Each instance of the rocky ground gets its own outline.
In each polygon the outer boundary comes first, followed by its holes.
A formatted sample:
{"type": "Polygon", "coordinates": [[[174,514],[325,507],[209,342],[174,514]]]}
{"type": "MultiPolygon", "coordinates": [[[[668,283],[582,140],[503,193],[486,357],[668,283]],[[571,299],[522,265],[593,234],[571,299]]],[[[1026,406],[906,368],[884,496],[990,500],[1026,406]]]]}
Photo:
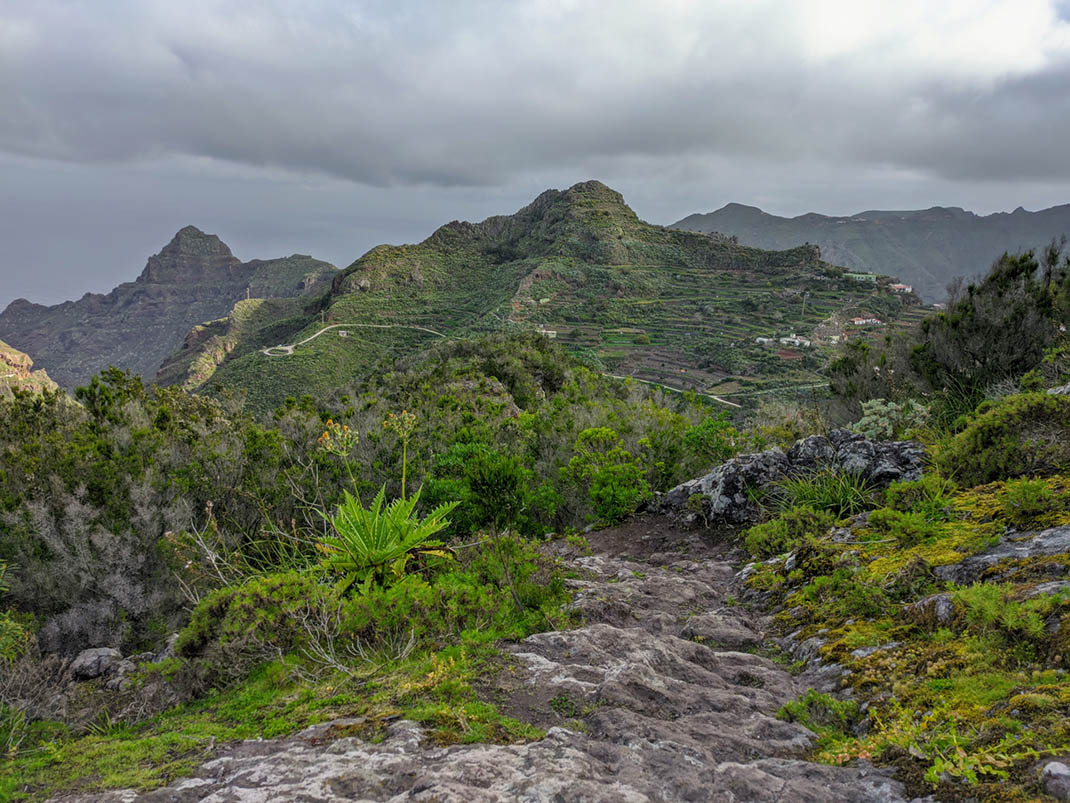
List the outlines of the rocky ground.
{"type": "Polygon", "coordinates": [[[529,744],[436,746],[426,743],[420,726],[407,720],[391,723],[383,740],[375,744],[352,735],[361,723],[342,721],[317,725],[287,739],[243,742],[222,747],[189,778],[150,793],[116,792],[91,797],[95,801],[371,801],[716,801],[904,801],[902,786],[870,766],[835,768],[802,760],[814,737],[810,730],[775,718],[781,705],[805,691],[817,678],[789,673],[784,665],[767,657],[766,620],[736,601],[738,559],[711,536],[678,529],[665,517],[653,516],[590,535],[591,554],[564,547],[561,556],[579,570],[575,604],[586,622],[581,628],[537,634],[511,647],[509,665],[484,689],[504,710],[547,728],[546,738],[529,744]]]}

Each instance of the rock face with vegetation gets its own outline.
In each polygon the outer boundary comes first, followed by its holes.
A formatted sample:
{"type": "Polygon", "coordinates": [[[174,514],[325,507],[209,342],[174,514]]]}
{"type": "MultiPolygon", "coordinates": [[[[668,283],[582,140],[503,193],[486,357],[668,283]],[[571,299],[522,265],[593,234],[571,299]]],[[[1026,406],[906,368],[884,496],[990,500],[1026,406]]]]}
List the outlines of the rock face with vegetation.
{"type": "Polygon", "coordinates": [[[422,351],[435,341],[506,331],[540,331],[609,373],[633,376],[675,388],[728,393],[824,382],[816,373],[833,333],[838,336],[851,317],[875,318],[887,323],[917,311],[915,298],[890,291],[888,278],[866,285],[846,277],[843,270],[822,261],[816,247],[799,247],[777,252],[739,246],[724,238],[668,229],[641,222],[619,193],[594,180],[563,190],[548,190],[515,214],[490,218],[480,223],[451,222],[417,245],[375,247],[339,274],[323,306],[301,319],[294,310],[236,312],[227,323],[192,335],[181,359],[203,367],[176,380],[212,393],[227,388],[245,391],[250,404],[268,410],[290,395],[326,393],[339,376],[365,377],[377,373],[379,362],[422,351]],[[805,347],[761,345],[755,339],[797,335],[809,342],[805,347]],[[295,348],[263,351],[280,344],[295,348]],[[815,338],[815,328],[831,334],[815,338]]]}
{"type": "Polygon", "coordinates": [[[301,254],[281,259],[240,262],[217,236],[207,234],[187,225],[158,254],[150,258],[138,279],[120,285],[107,294],[87,294],[78,300],[47,307],[21,299],[14,301],[0,315],[0,336],[31,355],[62,386],[69,389],[86,383],[91,376],[112,365],[152,380],[165,357],[176,351],[193,325],[225,316],[238,299],[301,296],[324,289],[335,270],[331,265],[301,254]]]}
{"type": "Polygon", "coordinates": [[[663,495],[659,501],[661,509],[695,522],[700,518],[707,524],[740,524],[757,521],[761,514],[762,494],[775,493],[779,482],[791,477],[804,478],[819,471],[830,477],[846,474],[863,492],[885,487],[893,481],[914,480],[920,478],[925,455],[923,447],[915,442],[883,442],[870,440],[859,434],[837,429],[826,436],[812,436],[799,441],[786,451],[777,448],[730,459],[706,475],[680,484],[663,495]]]}
{"type": "Polygon", "coordinates": [[[1070,204],[1032,212],[1020,208],[1012,212],[981,216],[956,208],[935,207],[925,210],[897,211],[868,211],[845,217],[811,213],[791,218],[778,217],[751,206],[732,203],[715,212],[690,215],[672,225],[682,229],[733,236],[746,245],[772,249],[789,248],[802,243],[816,243],[827,260],[850,269],[892,275],[913,286],[916,292],[928,301],[944,300],[947,285],[957,277],[970,279],[1004,252],[1016,253],[1044,247],[1052,238],[1070,234],[1070,204]]]}
{"type": "Polygon", "coordinates": [[[30,391],[47,390],[55,390],[57,387],[44,370],[33,370],[33,361],[29,356],[0,341],[0,388],[18,389],[30,391]]]}

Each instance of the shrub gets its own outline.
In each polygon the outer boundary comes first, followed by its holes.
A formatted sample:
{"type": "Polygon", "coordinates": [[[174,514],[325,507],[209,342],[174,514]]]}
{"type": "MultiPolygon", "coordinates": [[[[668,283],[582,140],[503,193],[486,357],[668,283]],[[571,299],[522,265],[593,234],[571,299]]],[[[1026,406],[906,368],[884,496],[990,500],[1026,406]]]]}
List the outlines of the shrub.
{"type": "Polygon", "coordinates": [[[819,537],[825,534],[835,521],[835,516],[825,511],[818,511],[806,506],[788,510],[772,520],[752,527],[744,533],[744,542],[747,550],[754,558],[763,559],[790,551],[798,546],[808,537],[819,537]]]}
{"type": "Polygon", "coordinates": [[[918,481],[902,481],[891,483],[885,491],[885,503],[890,509],[901,512],[916,512],[922,514],[926,520],[933,522],[947,520],[952,495],[956,489],[956,484],[934,473],[927,473],[918,481]]]}
{"type": "Polygon", "coordinates": [[[789,722],[796,722],[814,731],[823,737],[846,734],[853,721],[858,717],[859,709],[858,703],[852,700],[840,700],[811,688],[800,698],[784,705],[777,713],[777,718],[789,722]]]}
{"type": "Polygon", "coordinates": [[[894,538],[900,548],[909,548],[934,538],[939,534],[939,525],[930,520],[923,511],[914,511],[904,512],[887,508],[882,508],[871,513],[868,519],[868,526],[884,535],[894,538]]]}
{"type": "Polygon", "coordinates": [[[176,655],[193,660],[192,670],[204,685],[222,685],[240,678],[268,655],[296,651],[306,643],[307,635],[303,622],[309,613],[330,602],[334,593],[309,573],[291,572],[256,577],[238,586],[221,588],[211,593],[195,607],[188,624],[180,633],[175,646],[176,655]]]}
{"type": "Polygon", "coordinates": [[[582,430],[574,445],[574,455],[563,470],[565,478],[586,489],[588,497],[593,507],[593,518],[599,523],[610,524],[621,520],[634,512],[640,503],[652,495],[639,460],[623,447],[615,431],[605,427],[582,430]]]}
{"type": "Polygon", "coordinates": [[[740,435],[731,423],[730,417],[726,413],[722,412],[705,418],[699,423],[688,428],[684,436],[684,441],[687,451],[696,456],[707,466],[715,466],[738,454],[740,435]]]}
{"type": "Polygon", "coordinates": [[[951,476],[964,485],[979,485],[999,480],[1030,475],[1049,475],[1070,470],[1070,396],[1030,393],[1008,397],[996,402],[983,404],[977,408],[976,416],[937,456],[937,464],[943,473],[951,476]]]}
{"type": "Polygon", "coordinates": [[[1007,482],[999,497],[1000,508],[1004,518],[1014,527],[1022,529],[1037,525],[1043,518],[1070,508],[1070,494],[1056,494],[1044,480],[1023,479],[1007,482]]]}
{"type": "Polygon", "coordinates": [[[877,586],[853,569],[840,567],[827,574],[818,576],[789,599],[792,603],[803,605],[814,621],[841,622],[849,618],[882,616],[890,607],[890,600],[881,587],[877,586]]]}
{"type": "Polygon", "coordinates": [[[365,590],[373,583],[384,584],[403,575],[410,560],[425,556],[450,557],[451,553],[441,548],[443,543],[431,538],[450,524],[445,517],[456,507],[457,502],[443,502],[422,519],[414,513],[421,494],[419,489],[412,497],[395,499],[385,507],[385,484],[368,508],[347,491],[330,522],[337,536],[321,539],[320,548],[327,554],[323,566],[344,575],[338,589],[344,591],[360,582],[365,590]]]}
{"type": "Polygon", "coordinates": [[[890,440],[909,436],[911,432],[923,427],[928,423],[930,412],[928,407],[912,399],[899,403],[884,399],[872,399],[862,402],[862,418],[851,426],[852,430],[872,439],[890,440]]]}
{"type": "Polygon", "coordinates": [[[781,509],[803,506],[832,513],[837,518],[853,515],[872,507],[875,488],[858,474],[831,469],[826,469],[813,473],[789,478],[779,481],[772,492],[774,504],[781,509]]]}

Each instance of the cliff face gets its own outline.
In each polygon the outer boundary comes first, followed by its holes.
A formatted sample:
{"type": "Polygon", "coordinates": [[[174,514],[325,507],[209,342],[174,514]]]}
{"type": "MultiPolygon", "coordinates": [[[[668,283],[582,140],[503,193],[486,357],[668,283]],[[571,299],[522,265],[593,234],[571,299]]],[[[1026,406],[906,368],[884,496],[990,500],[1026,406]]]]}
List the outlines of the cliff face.
{"type": "Polygon", "coordinates": [[[187,332],[196,324],[226,315],[238,300],[248,297],[288,297],[314,293],[326,288],[336,269],[329,264],[300,254],[281,259],[241,262],[218,237],[187,225],[157,254],[150,258],[138,279],[120,285],[107,294],[87,294],[79,300],[48,307],[18,299],[0,314],[0,336],[28,354],[61,385],[69,389],[87,382],[92,375],[113,364],[151,380],[164,358],[180,347],[187,332]]]}
{"type": "Polygon", "coordinates": [[[53,390],[57,387],[44,370],[33,370],[33,361],[28,355],[11,347],[6,343],[0,340],[0,388],[17,388],[27,390],[53,390]]]}

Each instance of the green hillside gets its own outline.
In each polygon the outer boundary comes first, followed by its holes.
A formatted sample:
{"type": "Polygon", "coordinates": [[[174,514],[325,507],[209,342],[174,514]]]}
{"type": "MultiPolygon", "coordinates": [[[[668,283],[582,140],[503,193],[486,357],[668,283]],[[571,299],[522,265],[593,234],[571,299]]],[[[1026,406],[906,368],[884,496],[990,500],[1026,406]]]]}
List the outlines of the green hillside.
{"type": "Polygon", "coordinates": [[[812,246],[773,252],[738,245],[723,237],[674,230],[641,222],[617,192],[593,180],[563,191],[549,190],[514,215],[493,217],[480,223],[450,222],[419,245],[377,246],[338,275],[321,305],[294,319],[292,307],[279,314],[290,319],[285,327],[269,315],[229,324],[230,347],[216,372],[187,377],[185,384],[212,392],[227,388],[245,391],[252,406],[267,409],[291,395],[323,394],[368,372],[382,361],[422,350],[436,340],[503,330],[541,330],[610,373],[628,375],[677,388],[730,394],[815,383],[824,360],[822,349],[852,316],[895,320],[916,300],[887,290],[888,280],[861,283],[821,260],[812,246]],[[756,344],[755,338],[793,335],[815,341],[809,348],[756,344]],[[294,345],[268,354],[261,350],[275,344],[294,345]],[[815,328],[830,336],[814,338],[815,328]]]}

